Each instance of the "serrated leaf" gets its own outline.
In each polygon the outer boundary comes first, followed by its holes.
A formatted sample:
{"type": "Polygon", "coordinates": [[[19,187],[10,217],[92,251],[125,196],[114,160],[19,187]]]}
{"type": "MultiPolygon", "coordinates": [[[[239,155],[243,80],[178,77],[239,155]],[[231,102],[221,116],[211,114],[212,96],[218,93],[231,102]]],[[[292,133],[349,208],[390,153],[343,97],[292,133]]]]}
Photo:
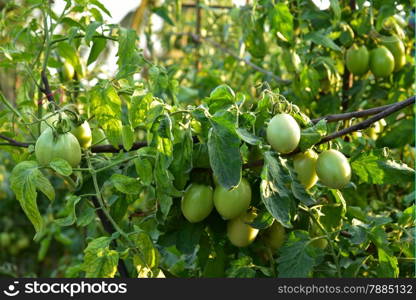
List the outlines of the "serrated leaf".
{"type": "Polygon", "coordinates": [[[310,245],[309,241],[310,241],[309,233],[305,231],[297,230],[291,232],[286,242],[280,250],[280,255],[277,260],[278,278],[301,278],[310,277],[311,274],[314,267],[317,263],[317,259],[319,255],[320,250],[310,245]]]}
{"type": "Polygon", "coordinates": [[[91,22],[87,27],[85,31],[85,41],[88,46],[89,46],[91,41],[93,37],[96,32],[96,29],[102,25],[102,24],[103,23],[94,21],[95,22],[91,22]]]}
{"type": "Polygon", "coordinates": [[[268,16],[270,21],[271,29],[273,32],[277,32],[289,42],[293,41],[294,32],[293,25],[293,17],[287,4],[279,2],[270,11],[268,16]]]}
{"type": "Polygon", "coordinates": [[[119,258],[118,252],[113,250],[108,249],[111,241],[112,241],[112,238],[106,237],[100,237],[93,240],[89,243],[87,247],[84,251],[84,261],[83,268],[85,272],[85,276],[88,278],[113,278],[117,271],[117,267],[119,258]]]}
{"type": "Polygon", "coordinates": [[[87,61],[87,65],[89,65],[96,61],[101,52],[105,49],[107,42],[107,40],[103,38],[93,38],[92,41],[93,41],[93,45],[91,48],[87,61]]]}
{"type": "Polygon", "coordinates": [[[341,48],[333,42],[330,38],[326,36],[322,33],[320,32],[314,31],[307,34],[306,34],[304,38],[307,40],[311,40],[314,43],[321,46],[332,49],[332,50],[341,52],[341,48]]]}
{"type": "Polygon", "coordinates": [[[254,135],[247,131],[246,129],[242,128],[237,128],[236,131],[239,137],[245,142],[251,145],[259,145],[261,141],[261,138],[254,135]]]}
{"type": "Polygon", "coordinates": [[[291,181],[291,177],[286,167],[282,165],[280,158],[275,158],[275,153],[269,151],[264,154],[265,161],[261,175],[262,181],[260,186],[261,194],[261,198],[267,209],[272,216],[281,223],[284,227],[291,228],[291,220],[295,206],[295,202],[292,195],[292,191],[287,186],[291,181]]]}
{"type": "Polygon", "coordinates": [[[74,195],[70,195],[66,200],[65,210],[67,214],[67,216],[62,218],[56,219],[53,221],[60,226],[69,226],[74,224],[76,220],[76,215],[75,208],[81,199],[82,198],[74,195]]]}
{"type": "Polygon", "coordinates": [[[354,174],[358,176],[362,182],[366,182],[374,184],[398,184],[414,181],[415,171],[403,163],[393,161],[375,153],[374,151],[360,153],[351,164],[352,169],[354,174]]]}
{"type": "Polygon", "coordinates": [[[128,125],[123,125],[122,130],[122,137],[123,147],[128,151],[131,149],[134,143],[134,139],[135,139],[134,135],[134,131],[132,127],[128,125]]]}
{"type": "Polygon", "coordinates": [[[147,186],[151,184],[153,179],[153,168],[151,162],[147,159],[142,158],[138,158],[134,160],[135,167],[138,175],[138,176],[141,180],[145,186],[147,186]]]}
{"type": "Polygon", "coordinates": [[[221,185],[228,189],[231,189],[239,184],[241,177],[242,161],[240,151],[240,139],[233,129],[232,124],[226,123],[229,122],[223,119],[217,118],[211,120],[212,127],[209,132],[208,137],[208,150],[210,162],[214,175],[218,180],[221,185]]]}
{"type": "Polygon", "coordinates": [[[26,215],[32,223],[37,233],[42,232],[44,223],[43,219],[39,211],[36,199],[37,197],[37,190],[39,190],[49,198],[49,200],[53,201],[55,197],[55,192],[53,187],[45,176],[40,171],[36,162],[34,161],[23,161],[14,167],[10,177],[11,187],[16,196],[17,199],[26,215]]]}
{"type": "Polygon", "coordinates": [[[139,278],[144,278],[155,277],[155,268],[159,265],[160,255],[158,251],[153,244],[149,236],[145,232],[140,232],[140,233],[132,235],[132,239],[137,248],[140,253],[133,257],[133,263],[137,271],[139,278]]]}
{"type": "Polygon", "coordinates": [[[308,149],[319,142],[327,133],[326,120],[320,120],[318,123],[311,127],[306,128],[301,130],[301,138],[299,144],[301,151],[304,151],[308,149]]]}
{"type": "Polygon", "coordinates": [[[59,174],[64,176],[68,176],[72,174],[72,168],[70,164],[65,160],[64,159],[56,158],[50,162],[50,167],[59,174]]]}
{"type": "Polygon", "coordinates": [[[118,174],[113,174],[110,179],[115,188],[120,192],[126,194],[130,194],[135,195],[139,194],[141,190],[141,186],[137,179],[129,177],[124,175],[118,174]]]}
{"type": "Polygon", "coordinates": [[[257,229],[262,230],[268,228],[272,225],[274,221],[274,217],[267,211],[260,211],[262,212],[258,212],[256,218],[252,221],[254,222],[249,223],[250,226],[257,229]]]}

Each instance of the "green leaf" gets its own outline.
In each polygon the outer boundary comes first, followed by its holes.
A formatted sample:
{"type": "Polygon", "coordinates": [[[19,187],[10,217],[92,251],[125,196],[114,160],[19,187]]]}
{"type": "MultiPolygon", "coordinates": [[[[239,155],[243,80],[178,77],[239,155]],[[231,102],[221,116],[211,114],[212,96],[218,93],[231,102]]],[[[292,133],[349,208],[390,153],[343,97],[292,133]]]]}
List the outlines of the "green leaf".
{"type": "Polygon", "coordinates": [[[241,139],[245,142],[251,145],[259,145],[261,141],[261,138],[254,135],[247,131],[246,129],[242,128],[238,128],[237,127],[236,132],[240,138],[241,139]]]}
{"type": "Polygon", "coordinates": [[[286,186],[291,184],[292,180],[288,170],[282,163],[281,158],[276,158],[274,152],[267,151],[264,155],[265,161],[261,175],[262,181],[260,186],[261,192],[261,198],[269,213],[285,227],[292,228],[291,221],[295,206],[295,202],[292,195],[292,191],[286,186]]]}
{"type": "Polygon", "coordinates": [[[305,231],[298,230],[290,232],[288,239],[281,249],[279,258],[277,260],[278,267],[277,268],[279,273],[278,278],[301,278],[310,277],[314,266],[316,265],[320,250],[310,245],[309,241],[310,241],[309,233],[305,231]]]}
{"type": "Polygon", "coordinates": [[[139,194],[141,190],[141,186],[137,179],[129,177],[124,175],[118,174],[113,174],[110,179],[112,183],[119,192],[126,194],[130,194],[135,195],[139,194]]]}
{"type": "Polygon", "coordinates": [[[330,38],[326,36],[321,32],[314,31],[307,34],[306,34],[304,38],[307,40],[311,40],[314,43],[321,46],[332,49],[332,50],[341,52],[342,51],[340,47],[333,42],[330,38]]]}
{"type": "Polygon", "coordinates": [[[85,31],[85,41],[88,46],[89,46],[91,41],[93,37],[96,32],[96,29],[102,25],[102,24],[103,23],[94,21],[95,22],[91,22],[87,27],[85,31]]]}
{"type": "Polygon", "coordinates": [[[93,41],[93,45],[90,51],[87,62],[87,65],[89,65],[96,61],[101,52],[105,49],[107,42],[107,40],[103,38],[93,38],[92,41],[93,41]]]}
{"type": "Polygon", "coordinates": [[[88,278],[113,278],[117,271],[117,267],[119,258],[118,252],[113,250],[108,249],[111,241],[112,241],[112,238],[106,237],[100,237],[93,240],[89,243],[87,247],[84,251],[84,261],[83,268],[86,273],[85,276],[88,278]]]}
{"type": "Polygon", "coordinates": [[[254,222],[249,223],[250,226],[257,229],[262,230],[268,228],[272,225],[274,221],[274,217],[267,211],[260,211],[262,212],[258,212],[256,218],[252,221],[254,222]]]}
{"type": "Polygon", "coordinates": [[[167,6],[162,6],[158,7],[152,8],[153,13],[157,14],[160,17],[167,23],[172,26],[174,26],[175,25],[171,18],[170,19],[169,14],[167,6]]]}
{"type": "Polygon", "coordinates": [[[59,174],[64,176],[68,176],[72,174],[72,168],[66,160],[58,158],[56,158],[50,162],[50,167],[59,174]]]}
{"type": "Polygon", "coordinates": [[[339,0],[330,0],[330,6],[332,10],[334,15],[334,19],[337,21],[339,21],[341,18],[341,10],[339,2],[339,0]]]}
{"type": "Polygon", "coordinates": [[[379,264],[377,268],[377,273],[376,273],[378,278],[398,278],[399,274],[399,270],[397,257],[393,256],[395,255],[390,255],[385,251],[381,248],[378,248],[378,256],[379,264]]]}
{"type": "Polygon", "coordinates": [[[134,160],[136,171],[143,184],[143,185],[148,186],[152,183],[153,179],[153,167],[151,163],[148,159],[140,158],[138,158],[134,160]]]}
{"type": "Polygon", "coordinates": [[[133,235],[131,237],[139,253],[133,257],[133,263],[137,271],[139,278],[144,278],[155,277],[157,274],[155,268],[159,265],[160,255],[158,251],[153,244],[149,236],[145,232],[141,232],[133,235]]]}
{"type": "Polygon", "coordinates": [[[301,151],[304,151],[308,149],[319,142],[327,133],[326,120],[320,120],[318,123],[311,127],[306,128],[301,130],[301,138],[299,144],[301,151]]]}
{"type": "Polygon", "coordinates": [[[66,42],[61,42],[63,43],[58,43],[58,47],[57,48],[60,55],[62,57],[70,63],[78,74],[83,74],[83,71],[81,63],[75,47],[71,44],[66,42]]]}
{"type": "Polygon", "coordinates": [[[280,33],[280,36],[285,38],[287,42],[292,42],[294,34],[293,23],[293,17],[286,3],[278,2],[270,11],[268,16],[271,26],[271,31],[280,33]]]}
{"type": "Polygon", "coordinates": [[[80,208],[80,213],[78,216],[76,221],[78,226],[83,227],[89,225],[96,217],[95,209],[91,207],[88,206],[81,209],[80,208]]]}
{"type": "Polygon", "coordinates": [[[66,200],[65,210],[67,214],[65,218],[55,219],[54,222],[60,226],[69,226],[74,224],[76,220],[76,215],[75,208],[81,199],[82,198],[74,195],[70,195],[66,200]]]}
{"type": "Polygon", "coordinates": [[[180,138],[179,142],[174,144],[173,153],[173,160],[170,169],[174,178],[175,187],[180,190],[184,190],[185,186],[189,179],[189,175],[192,169],[193,165],[192,158],[193,160],[193,143],[191,127],[189,127],[185,130],[181,130],[178,138],[180,138]]]}
{"type": "Polygon", "coordinates": [[[291,178],[291,189],[294,197],[302,203],[308,206],[312,205],[316,203],[316,201],[312,196],[311,194],[307,192],[304,186],[299,181],[295,172],[292,168],[288,168],[291,178]]]}
{"type": "Polygon", "coordinates": [[[54,200],[55,196],[55,192],[53,187],[45,176],[40,171],[36,162],[34,161],[23,161],[14,167],[10,177],[11,187],[16,196],[17,199],[26,215],[32,223],[37,233],[41,232],[44,226],[43,219],[39,211],[36,200],[37,196],[37,190],[39,190],[48,197],[49,200],[54,200]]]}
{"type": "Polygon", "coordinates": [[[138,68],[141,64],[143,60],[136,46],[137,36],[136,31],[132,29],[120,28],[119,31],[119,46],[117,55],[118,57],[118,62],[119,70],[116,76],[117,79],[132,76],[136,72],[138,68]]]}
{"type": "Polygon", "coordinates": [[[351,164],[354,175],[355,174],[359,177],[361,181],[374,184],[397,184],[409,182],[413,182],[415,174],[415,171],[403,163],[395,162],[384,157],[375,151],[361,153],[351,164]]]}
{"type": "Polygon", "coordinates": [[[210,162],[214,175],[218,180],[219,183],[226,188],[230,189],[240,184],[242,163],[240,152],[240,140],[234,129],[225,121],[218,118],[216,119],[211,119],[212,127],[209,132],[208,139],[208,150],[210,162]]]}
{"type": "Polygon", "coordinates": [[[134,143],[135,138],[135,134],[133,129],[131,126],[127,125],[123,125],[122,130],[122,135],[123,147],[128,151],[131,149],[134,143]]]}
{"type": "Polygon", "coordinates": [[[236,278],[252,278],[256,277],[256,273],[255,266],[253,263],[252,258],[248,256],[244,256],[232,261],[231,262],[231,266],[226,270],[227,277],[236,278]]]}
{"type": "Polygon", "coordinates": [[[405,209],[401,215],[398,220],[398,224],[399,224],[405,227],[416,226],[415,220],[416,212],[416,206],[414,205],[411,206],[405,209]]]}
{"type": "Polygon", "coordinates": [[[110,17],[112,17],[110,11],[108,11],[108,10],[102,3],[97,0],[90,0],[90,3],[93,5],[97,6],[99,8],[110,17]]]}
{"type": "Polygon", "coordinates": [[[114,87],[108,83],[103,83],[102,86],[98,85],[91,90],[90,95],[90,101],[91,113],[95,115],[95,118],[100,126],[102,127],[109,141],[113,146],[117,147],[122,141],[121,104],[121,100],[116,91],[114,87]]]}

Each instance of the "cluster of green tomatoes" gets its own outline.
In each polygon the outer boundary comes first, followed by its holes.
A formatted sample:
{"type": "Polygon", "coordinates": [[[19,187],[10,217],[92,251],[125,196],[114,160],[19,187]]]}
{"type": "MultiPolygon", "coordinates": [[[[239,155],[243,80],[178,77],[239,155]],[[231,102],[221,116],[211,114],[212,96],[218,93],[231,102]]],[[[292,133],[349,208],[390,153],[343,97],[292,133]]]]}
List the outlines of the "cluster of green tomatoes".
{"type": "Polygon", "coordinates": [[[46,166],[55,159],[62,159],[68,162],[73,168],[78,166],[80,164],[81,160],[82,149],[86,149],[96,144],[106,144],[106,138],[103,130],[97,127],[92,129],[87,121],[82,121],[74,122],[66,112],[55,112],[46,115],[41,123],[41,133],[35,144],[35,153],[38,163],[42,166],[46,166]],[[65,124],[62,126],[55,126],[58,124],[65,124]]]}
{"type": "MultiPolygon", "coordinates": [[[[257,217],[255,210],[249,210],[252,194],[250,183],[243,177],[238,186],[229,190],[220,185],[214,177],[215,189],[207,185],[193,183],[186,190],[181,203],[182,214],[190,222],[195,223],[204,220],[211,212],[215,208],[222,218],[227,221],[227,236],[232,244],[238,247],[245,247],[252,243],[257,237],[259,230],[248,225],[257,217]]],[[[297,154],[293,156],[293,163],[298,179],[305,189],[309,189],[316,184],[319,179],[322,184],[334,189],[341,189],[349,183],[351,176],[351,168],[347,159],[341,152],[332,149],[321,152],[319,155],[311,149],[297,154]]],[[[290,114],[282,113],[274,116],[269,122],[266,133],[268,142],[275,151],[281,154],[288,154],[296,150],[300,142],[301,132],[300,127],[294,118],[290,114]]],[[[265,242],[275,250],[283,244],[285,231],[282,225],[275,220],[271,227],[267,229],[265,242]]]]}
{"type": "Polygon", "coordinates": [[[358,76],[366,74],[370,69],[375,77],[388,77],[392,72],[400,70],[406,64],[405,52],[405,48],[404,44],[400,38],[394,35],[390,36],[383,36],[381,39],[381,45],[369,51],[365,45],[359,47],[356,45],[351,46],[346,53],[346,66],[351,73],[358,76]]]}

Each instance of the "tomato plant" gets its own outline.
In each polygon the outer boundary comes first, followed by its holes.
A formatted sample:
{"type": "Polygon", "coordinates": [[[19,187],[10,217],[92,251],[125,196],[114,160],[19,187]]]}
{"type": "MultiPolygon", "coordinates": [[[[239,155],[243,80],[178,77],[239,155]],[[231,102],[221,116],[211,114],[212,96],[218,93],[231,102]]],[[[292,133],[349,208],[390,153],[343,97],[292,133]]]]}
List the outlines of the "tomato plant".
{"type": "Polygon", "coordinates": [[[414,63],[414,15],[410,1],[341,1],[299,1],[250,0],[237,5],[236,1],[142,1],[132,8],[108,0],[106,6],[99,1],[0,0],[0,277],[187,277],[349,277],[414,277],[415,204],[414,63]],[[123,20],[114,18],[117,10],[124,10],[123,20]]]}

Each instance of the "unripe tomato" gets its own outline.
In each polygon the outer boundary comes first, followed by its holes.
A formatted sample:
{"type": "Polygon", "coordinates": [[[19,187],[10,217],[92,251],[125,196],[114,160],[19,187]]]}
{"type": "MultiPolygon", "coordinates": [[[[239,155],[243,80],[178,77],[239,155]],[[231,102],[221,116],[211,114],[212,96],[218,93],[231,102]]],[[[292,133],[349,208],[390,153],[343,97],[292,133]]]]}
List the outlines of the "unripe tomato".
{"type": "Polygon", "coordinates": [[[297,147],[299,143],[301,135],[300,128],[298,124],[294,118],[290,115],[285,113],[274,115],[270,121],[267,128],[267,139],[270,144],[275,151],[285,154],[294,151],[297,147]]]}
{"type": "Polygon", "coordinates": [[[186,191],[182,199],[181,204],[181,209],[184,216],[189,222],[194,223],[199,222],[206,218],[211,212],[213,208],[213,192],[212,187],[204,185],[196,184],[191,184],[186,191]]]}
{"type": "Polygon", "coordinates": [[[355,75],[362,75],[366,73],[368,71],[369,67],[369,62],[370,56],[368,51],[366,47],[362,45],[359,49],[356,45],[354,45],[346,51],[346,66],[349,71],[355,75]]]}
{"type": "Polygon", "coordinates": [[[351,176],[351,168],[349,163],[346,157],[340,152],[336,150],[331,149],[325,151],[320,154],[316,163],[316,170],[319,180],[324,184],[331,188],[337,189],[341,189],[349,183],[351,176]]]}
{"type": "Polygon", "coordinates": [[[82,124],[72,129],[71,132],[77,139],[79,143],[82,148],[88,148],[91,146],[92,142],[92,135],[90,126],[88,122],[85,120],[82,124]]]}
{"type": "Polygon", "coordinates": [[[2,232],[1,234],[0,232],[0,245],[2,248],[6,248],[10,245],[11,239],[10,235],[6,232],[2,232]]]}
{"type": "Polygon", "coordinates": [[[251,222],[256,218],[256,214],[252,212],[248,212],[250,213],[245,213],[233,219],[228,221],[227,226],[227,236],[232,244],[237,247],[245,247],[252,243],[255,239],[259,231],[259,230],[254,228],[247,224],[251,222]]]}
{"type": "Polygon", "coordinates": [[[370,67],[371,71],[375,76],[380,77],[386,77],[392,73],[395,67],[395,63],[393,54],[385,47],[381,46],[370,51],[370,67]]]}
{"type": "Polygon", "coordinates": [[[65,81],[71,81],[73,79],[75,72],[75,70],[72,64],[65,60],[63,66],[63,76],[65,81]]]}
{"type": "Polygon", "coordinates": [[[29,239],[25,236],[23,236],[19,238],[16,243],[16,247],[20,250],[27,248],[29,245],[29,239]]]}
{"type": "MultiPolygon", "coordinates": [[[[52,127],[56,124],[59,119],[60,115],[58,113],[54,114],[52,113],[48,113],[42,118],[45,119],[45,120],[41,122],[41,132],[42,132],[46,129],[52,127]]],[[[68,119],[68,118],[67,114],[63,113],[61,113],[61,118],[64,119],[68,119]]]]}
{"type": "MultiPolygon", "coordinates": [[[[328,240],[324,237],[322,237],[311,242],[311,245],[317,248],[324,249],[326,248],[328,244],[328,240]]],[[[310,232],[311,238],[316,238],[314,237],[322,236],[322,232],[321,231],[315,223],[312,224],[310,232]]]]}
{"type": "Polygon", "coordinates": [[[92,144],[95,145],[104,145],[108,144],[108,141],[104,132],[101,128],[93,128],[92,133],[92,144]]]}
{"type": "Polygon", "coordinates": [[[240,215],[247,210],[250,204],[251,200],[251,189],[250,185],[246,179],[242,178],[240,184],[235,188],[231,190],[228,190],[224,187],[220,185],[217,185],[214,192],[214,204],[216,209],[221,216],[226,220],[234,218],[240,215]]]}
{"type": "Polygon", "coordinates": [[[394,58],[394,71],[398,71],[399,70],[404,66],[406,62],[405,53],[405,48],[404,44],[397,36],[393,35],[394,36],[385,37],[382,39],[382,43],[392,54],[394,58]]]}
{"type": "Polygon", "coordinates": [[[307,150],[306,152],[297,154],[294,158],[294,168],[297,174],[297,177],[302,184],[304,185],[305,189],[308,189],[315,185],[318,179],[315,168],[316,168],[316,162],[319,156],[312,150],[307,150]]]}
{"type": "Polygon", "coordinates": [[[274,251],[275,251],[280,248],[283,244],[285,240],[285,229],[279,222],[275,221],[274,222],[270,228],[268,228],[266,233],[265,234],[265,241],[266,245],[272,249],[274,251]]]}
{"type": "Polygon", "coordinates": [[[81,160],[81,148],[79,143],[75,136],[71,133],[57,134],[55,137],[52,128],[47,128],[39,137],[37,141],[36,140],[35,151],[36,159],[40,165],[45,166],[49,164],[53,159],[60,158],[65,160],[73,167],[77,167],[81,160]]]}

